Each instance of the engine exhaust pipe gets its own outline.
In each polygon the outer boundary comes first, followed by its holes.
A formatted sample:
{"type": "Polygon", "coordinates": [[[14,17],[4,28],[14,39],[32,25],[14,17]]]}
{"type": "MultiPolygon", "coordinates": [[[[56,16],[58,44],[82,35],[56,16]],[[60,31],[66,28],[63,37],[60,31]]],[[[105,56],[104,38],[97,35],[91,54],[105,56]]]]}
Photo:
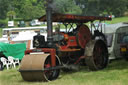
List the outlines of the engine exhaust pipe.
{"type": "Polygon", "coordinates": [[[46,11],[47,25],[47,37],[48,47],[53,47],[53,39],[52,35],[53,33],[52,20],[52,5],[51,7],[53,0],[47,0],[47,6],[46,11]]]}

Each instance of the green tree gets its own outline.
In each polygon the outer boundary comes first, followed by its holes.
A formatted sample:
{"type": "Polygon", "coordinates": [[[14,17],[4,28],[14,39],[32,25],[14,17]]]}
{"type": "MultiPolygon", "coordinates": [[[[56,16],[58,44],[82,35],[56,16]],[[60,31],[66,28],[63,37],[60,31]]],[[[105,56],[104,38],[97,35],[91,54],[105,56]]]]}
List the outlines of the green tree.
{"type": "Polygon", "coordinates": [[[113,14],[117,16],[122,16],[127,9],[127,0],[117,0],[119,1],[115,0],[110,0],[112,1],[106,0],[100,0],[101,5],[100,8],[101,13],[102,12],[106,11],[104,12],[107,12],[107,14],[113,14]]]}
{"type": "Polygon", "coordinates": [[[9,18],[9,20],[13,20],[14,19],[16,14],[15,11],[9,11],[7,14],[7,15],[9,18]]]}
{"type": "MultiPolygon", "coordinates": [[[[97,0],[52,0],[55,2],[52,5],[54,12],[65,13],[76,14],[89,15],[89,16],[93,15],[95,16],[101,14],[113,14],[117,16],[121,16],[126,12],[128,12],[128,0],[97,0]]],[[[32,19],[37,18],[45,14],[45,1],[47,0],[10,0],[0,0],[0,19],[5,19],[9,16],[15,17],[17,18],[28,19],[32,19]]]]}
{"type": "Polygon", "coordinates": [[[0,19],[6,19],[6,15],[8,11],[9,5],[9,0],[0,0],[0,19]]]}
{"type": "Polygon", "coordinates": [[[90,15],[88,16],[92,15],[97,16],[95,15],[105,14],[103,13],[110,15],[108,14],[113,14],[117,16],[122,16],[124,12],[128,10],[128,0],[117,0],[119,1],[115,0],[75,0],[76,4],[83,7],[82,10],[82,14],[85,15],[90,15]]]}
{"type": "Polygon", "coordinates": [[[81,14],[82,13],[82,9],[81,11],[80,7],[75,4],[74,0],[54,0],[53,6],[53,10],[56,12],[63,13],[76,14],[81,14]]]}
{"type": "Polygon", "coordinates": [[[45,14],[44,4],[44,0],[13,0],[13,7],[15,8],[14,11],[16,12],[16,16],[19,18],[21,18],[25,20],[37,18],[43,15],[44,14],[45,14]]]}

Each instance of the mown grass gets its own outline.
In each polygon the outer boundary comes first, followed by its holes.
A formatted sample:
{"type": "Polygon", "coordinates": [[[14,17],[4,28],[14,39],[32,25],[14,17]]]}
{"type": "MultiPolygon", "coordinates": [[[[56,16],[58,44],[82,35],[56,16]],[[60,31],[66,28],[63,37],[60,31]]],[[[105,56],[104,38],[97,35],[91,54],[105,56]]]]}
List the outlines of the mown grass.
{"type": "Polygon", "coordinates": [[[126,17],[122,17],[114,18],[110,21],[106,21],[106,23],[111,24],[122,22],[128,22],[128,16],[124,16],[126,17]]]}
{"type": "Polygon", "coordinates": [[[81,67],[79,71],[77,72],[71,72],[67,73],[65,72],[61,72],[61,73],[58,79],[50,82],[27,82],[23,80],[19,72],[17,71],[18,69],[5,70],[0,72],[0,85],[128,85],[128,62],[124,60],[118,60],[111,62],[108,66],[108,67],[103,70],[94,72],[89,71],[87,67],[81,67]]]}
{"type": "Polygon", "coordinates": [[[0,37],[2,37],[2,28],[0,28],[0,37]]]}

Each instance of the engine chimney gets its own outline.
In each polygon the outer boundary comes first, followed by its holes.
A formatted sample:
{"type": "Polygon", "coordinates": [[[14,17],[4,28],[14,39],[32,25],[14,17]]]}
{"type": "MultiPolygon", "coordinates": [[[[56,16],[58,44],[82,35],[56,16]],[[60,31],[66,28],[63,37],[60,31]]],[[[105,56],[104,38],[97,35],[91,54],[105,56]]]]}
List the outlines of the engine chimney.
{"type": "Polygon", "coordinates": [[[52,5],[51,7],[53,0],[46,0],[47,2],[46,14],[47,20],[47,35],[48,47],[53,47],[53,40],[52,33],[53,35],[52,24],[52,5]]]}

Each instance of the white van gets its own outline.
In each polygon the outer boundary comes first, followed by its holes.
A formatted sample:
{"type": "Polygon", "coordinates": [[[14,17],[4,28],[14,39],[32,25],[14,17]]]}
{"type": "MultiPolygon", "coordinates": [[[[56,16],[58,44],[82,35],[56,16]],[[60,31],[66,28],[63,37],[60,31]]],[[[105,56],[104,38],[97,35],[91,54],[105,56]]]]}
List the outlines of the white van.
{"type": "Polygon", "coordinates": [[[116,24],[106,25],[105,29],[104,30],[105,35],[107,40],[108,49],[109,53],[109,59],[115,59],[123,57],[121,56],[120,55],[120,44],[122,40],[122,37],[126,34],[128,34],[128,23],[118,23],[116,24]]]}
{"type": "Polygon", "coordinates": [[[35,19],[30,22],[30,26],[37,26],[41,25],[41,22],[38,21],[38,19],[35,19]]]}

